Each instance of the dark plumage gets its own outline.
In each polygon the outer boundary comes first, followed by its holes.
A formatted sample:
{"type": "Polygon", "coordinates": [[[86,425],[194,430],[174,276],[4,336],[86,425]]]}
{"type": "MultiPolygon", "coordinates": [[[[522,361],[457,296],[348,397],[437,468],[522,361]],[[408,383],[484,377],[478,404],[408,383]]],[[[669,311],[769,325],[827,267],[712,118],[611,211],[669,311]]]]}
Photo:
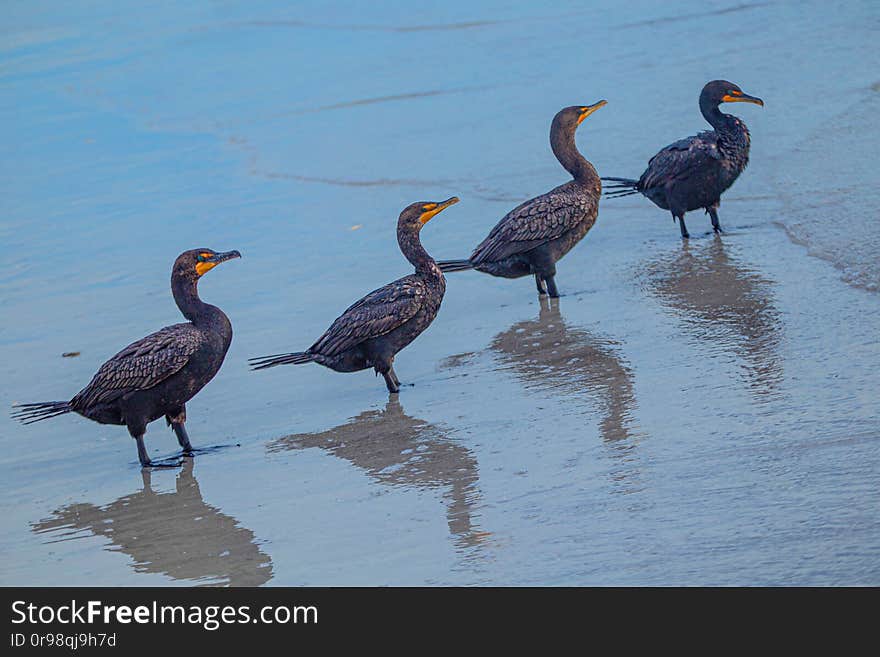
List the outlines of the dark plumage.
{"type": "Polygon", "coordinates": [[[551,125],[550,138],[552,150],[563,167],[574,176],[572,180],[542,195],[524,202],[501,219],[485,240],[479,244],[467,260],[440,261],[439,266],[445,272],[459,271],[472,268],[498,277],[515,278],[534,274],[539,294],[549,293],[551,297],[558,297],[555,281],[556,263],[584,237],[596,221],[601,188],[600,179],[594,167],[578,151],[575,142],[575,131],[582,121],[593,112],[606,104],[604,100],[593,105],[566,107],[556,114],[551,125]]]}
{"type": "Polygon", "coordinates": [[[455,196],[443,202],[421,202],[410,205],[400,214],[397,230],[398,244],[403,254],[415,268],[415,273],[392,282],[370,293],[348,308],[307,351],[252,358],[250,362],[256,370],[287,364],[318,363],[339,372],[352,372],[371,368],[383,375],[389,392],[398,393],[400,384],[393,367],[394,356],[408,345],[430,325],[438,313],[445,291],[445,279],[437,265],[420,244],[419,233],[424,224],[441,211],[459,201],[455,196]]]}
{"type": "Polygon", "coordinates": [[[190,322],[168,326],[126,347],[101,366],[89,384],[68,402],[48,402],[18,405],[12,416],[27,424],[72,411],[102,424],[126,425],[131,435],[137,442],[139,460],[144,467],[151,466],[143,441],[147,424],[164,416],[173,429],[184,452],[191,454],[192,448],[184,426],[186,419],[185,404],[209,382],[220,369],[232,339],[232,325],[221,309],[201,301],[197,290],[198,278],[218,264],[241,255],[236,251],[219,253],[207,248],[186,251],[175,260],[171,278],[172,293],[180,311],[190,322]]]}
{"type": "Polygon", "coordinates": [[[615,197],[641,193],[663,209],[672,211],[673,221],[678,219],[682,238],[689,238],[684,219],[685,212],[703,208],[711,217],[713,229],[716,233],[721,231],[717,213],[721,194],[728,189],[747,166],[749,157],[750,137],[747,127],[739,118],[720,112],[719,105],[723,102],[748,102],[763,105],[763,100],[746,94],[735,84],[721,79],[706,84],[701,93],[699,103],[701,114],[714,129],[678,141],[664,148],[652,158],[639,180],[605,177],[603,181],[615,183],[606,187],[606,196],[615,197]]]}

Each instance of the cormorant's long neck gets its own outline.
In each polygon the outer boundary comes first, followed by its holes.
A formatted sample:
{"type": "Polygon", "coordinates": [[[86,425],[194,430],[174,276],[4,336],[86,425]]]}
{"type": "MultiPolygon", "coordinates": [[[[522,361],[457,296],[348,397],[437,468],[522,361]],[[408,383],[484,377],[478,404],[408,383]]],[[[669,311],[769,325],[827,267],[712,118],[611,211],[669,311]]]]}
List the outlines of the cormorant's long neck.
{"type": "Polygon", "coordinates": [[[192,276],[176,275],[172,276],[171,286],[174,299],[183,316],[195,324],[200,326],[213,324],[223,312],[216,307],[205,303],[199,298],[197,286],[199,280],[192,276]]]}
{"type": "Polygon", "coordinates": [[[550,142],[554,154],[562,165],[577,181],[584,182],[598,181],[599,177],[593,165],[578,151],[575,140],[576,125],[565,126],[555,120],[551,127],[550,142]]]}
{"type": "Polygon", "coordinates": [[[703,116],[710,125],[718,132],[724,132],[729,130],[731,126],[731,116],[720,111],[718,104],[707,101],[700,100],[700,109],[703,116]]]}
{"type": "Polygon", "coordinates": [[[399,246],[402,252],[409,262],[415,267],[416,271],[421,273],[428,272],[433,272],[436,268],[434,259],[426,252],[421,243],[418,229],[407,225],[402,225],[398,227],[397,234],[399,246]]]}

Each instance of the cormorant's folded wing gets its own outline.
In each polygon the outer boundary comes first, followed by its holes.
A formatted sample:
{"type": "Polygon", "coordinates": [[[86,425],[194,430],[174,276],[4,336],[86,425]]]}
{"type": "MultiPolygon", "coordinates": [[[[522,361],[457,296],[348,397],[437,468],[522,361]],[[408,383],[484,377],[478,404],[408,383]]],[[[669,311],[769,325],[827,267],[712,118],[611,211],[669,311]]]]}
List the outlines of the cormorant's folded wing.
{"type": "Polygon", "coordinates": [[[362,298],[346,310],[315,343],[308,352],[330,356],[335,356],[366,340],[386,334],[402,325],[414,316],[422,306],[427,295],[425,284],[416,276],[407,276],[374,291],[362,298]]]}
{"type": "Polygon", "coordinates": [[[126,347],[102,365],[89,384],[70,401],[73,408],[84,408],[113,401],[133,391],[149,389],[182,369],[201,343],[201,333],[191,324],[186,323],[166,327],[137,341],[126,347]]]}
{"type": "Polygon", "coordinates": [[[644,190],[663,186],[672,181],[687,178],[692,171],[698,170],[721,160],[721,154],[718,148],[718,138],[716,132],[708,131],[694,136],[682,139],[667,146],[657,153],[649,162],[647,169],[640,179],[639,188],[644,190]]]}
{"type": "Polygon", "coordinates": [[[557,189],[538,197],[528,200],[507,214],[492,230],[485,240],[476,247],[470,259],[475,264],[500,260],[519,253],[524,253],[565,234],[591,213],[595,214],[596,201],[585,194],[578,194],[557,189]]]}

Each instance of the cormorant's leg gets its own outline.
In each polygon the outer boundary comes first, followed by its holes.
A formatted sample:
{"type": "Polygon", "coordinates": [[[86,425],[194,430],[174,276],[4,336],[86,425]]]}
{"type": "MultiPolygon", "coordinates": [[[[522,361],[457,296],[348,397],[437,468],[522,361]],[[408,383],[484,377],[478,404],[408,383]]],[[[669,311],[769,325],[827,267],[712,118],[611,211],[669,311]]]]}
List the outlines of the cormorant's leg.
{"type": "Polygon", "coordinates": [[[185,455],[192,456],[193,454],[193,448],[191,444],[184,424],[176,422],[172,422],[172,428],[176,435],[179,443],[185,455]]]}
{"type": "Polygon", "coordinates": [[[721,233],[725,232],[721,228],[717,212],[717,206],[712,206],[705,209],[710,214],[712,226],[715,233],[721,233]]]}
{"type": "Polygon", "coordinates": [[[389,369],[388,373],[394,383],[399,387],[400,385],[400,381],[393,368],[393,363],[392,365],[389,369]]]}
{"type": "Polygon", "coordinates": [[[547,290],[544,285],[544,283],[540,275],[536,273],[535,278],[537,289],[539,295],[543,295],[547,294],[547,290]]]}
{"type": "Polygon", "coordinates": [[[152,462],[149,457],[144,443],[143,434],[135,436],[136,444],[137,442],[138,457],[142,468],[170,468],[179,467],[181,463],[173,464],[164,463],[158,464],[152,462]]]}
{"type": "Polygon", "coordinates": [[[189,456],[193,456],[193,449],[184,425],[186,421],[186,411],[185,406],[182,406],[166,416],[166,420],[168,424],[172,428],[185,455],[189,456]]]}
{"type": "Polygon", "coordinates": [[[135,438],[137,445],[138,455],[140,463],[143,468],[147,468],[152,466],[152,463],[147,453],[144,443],[143,438],[143,434],[135,438]]]}
{"type": "Polygon", "coordinates": [[[527,254],[527,261],[531,271],[535,273],[536,283],[538,288],[539,294],[543,294],[545,289],[547,294],[551,297],[558,297],[554,280],[556,273],[556,269],[554,255],[546,244],[538,247],[527,254]]]}
{"type": "Polygon", "coordinates": [[[389,392],[393,394],[399,393],[399,383],[396,379],[396,377],[393,373],[393,369],[390,368],[388,371],[382,373],[384,379],[389,392]]]}
{"type": "Polygon", "coordinates": [[[682,215],[677,216],[673,214],[674,220],[678,219],[681,235],[683,239],[689,239],[689,234],[686,227],[684,219],[684,213],[680,214],[682,215]]]}

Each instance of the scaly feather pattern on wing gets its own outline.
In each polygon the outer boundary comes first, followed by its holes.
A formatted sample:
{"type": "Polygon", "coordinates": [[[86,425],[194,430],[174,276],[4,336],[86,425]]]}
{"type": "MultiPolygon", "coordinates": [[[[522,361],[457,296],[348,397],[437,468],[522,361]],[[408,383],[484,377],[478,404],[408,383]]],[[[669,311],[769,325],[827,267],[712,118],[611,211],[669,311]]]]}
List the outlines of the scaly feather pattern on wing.
{"type": "Polygon", "coordinates": [[[410,275],[397,280],[370,293],[347,309],[316,342],[308,351],[326,356],[335,356],[365,341],[388,333],[402,325],[415,316],[424,303],[427,293],[424,282],[414,275],[410,275]]]}
{"type": "Polygon", "coordinates": [[[475,264],[501,260],[516,254],[527,252],[545,243],[562,236],[586,218],[596,214],[596,202],[592,195],[586,193],[571,183],[567,183],[543,195],[530,199],[511,211],[499,221],[485,240],[476,247],[470,259],[475,264]]]}
{"type": "Polygon", "coordinates": [[[102,365],[89,384],[72,399],[71,406],[77,410],[111,402],[131,392],[151,388],[180,370],[185,366],[203,339],[200,333],[192,324],[184,323],[166,327],[133,343],[122,350],[102,365]]]}
{"type": "Polygon", "coordinates": [[[639,181],[639,189],[644,190],[663,186],[675,180],[686,178],[692,171],[702,169],[712,163],[720,161],[722,157],[718,142],[718,134],[713,131],[706,131],[670,144],[657,153],[649,162],[648,167],[639,181]]]}

